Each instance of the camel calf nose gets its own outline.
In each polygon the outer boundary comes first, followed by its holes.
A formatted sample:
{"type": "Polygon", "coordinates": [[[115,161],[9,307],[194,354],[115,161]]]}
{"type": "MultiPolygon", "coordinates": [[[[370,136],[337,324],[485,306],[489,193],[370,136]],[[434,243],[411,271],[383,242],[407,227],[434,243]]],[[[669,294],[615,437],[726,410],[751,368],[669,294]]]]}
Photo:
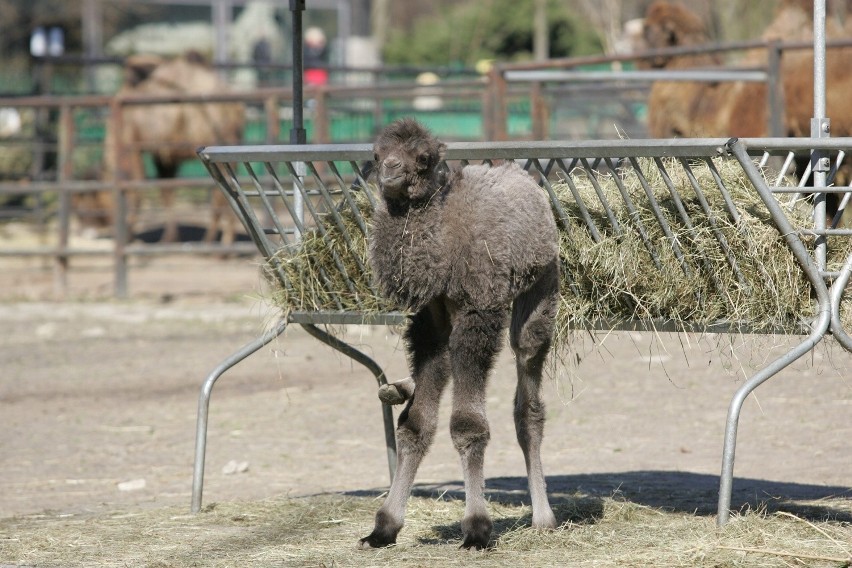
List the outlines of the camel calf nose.
{"type": "Polygon", "coordinates": [[[393,156],[388,156],[382,163],[383,167],[387,169],[396,169],[401,167],[402,163],[397,157],[393,156]]]}

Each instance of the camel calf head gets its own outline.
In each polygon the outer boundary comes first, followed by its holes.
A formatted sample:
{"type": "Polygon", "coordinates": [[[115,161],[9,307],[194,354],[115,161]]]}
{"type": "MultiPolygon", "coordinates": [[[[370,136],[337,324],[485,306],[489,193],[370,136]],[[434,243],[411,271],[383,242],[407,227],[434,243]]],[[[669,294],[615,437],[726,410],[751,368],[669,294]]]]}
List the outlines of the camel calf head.
{"type": "Polygon", "coordinates": [[[441,164],[446,149],[445,145],[436,138],[422,125],[411,119],[403,119],[393,123],[381,133],[374,145],[374,156],[378,177],[378,182],[384,199],[392,201],[417,201],[429,197],[435,189],[443,185],[445,178],[441,164]]]}

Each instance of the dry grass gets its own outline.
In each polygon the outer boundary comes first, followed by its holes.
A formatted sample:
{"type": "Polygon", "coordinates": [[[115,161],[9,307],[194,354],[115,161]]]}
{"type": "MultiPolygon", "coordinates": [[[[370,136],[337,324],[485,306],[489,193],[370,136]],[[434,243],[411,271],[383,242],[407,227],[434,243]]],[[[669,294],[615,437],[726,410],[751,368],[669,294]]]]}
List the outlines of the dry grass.
{"type": "MultiPolygon", "coordinates": [[[[799,333],[816,312],[809,283],[770,219],[765,206],[737,163],[727,160],[714,161],[740,216],[736,220],[728,209],[710,167],[705,163],[691,164],[691,170],[708,203],[702,206],[683,167],[672,159],[663,163],[680,198],[673,198],[661,172],[651,160],[641,160],[640,165],[660,211],[656,213],[639,178],[629,171],[618,177],[629,199],[625,199],[612,175],[597,176],[602,201],[585,170],[579,169],[552,188],[564,215],[560,220],[560,246],[563,271],[562,300],[557,324],[559,345],[567,343],[571,330],[630,320],[656,323],[669,321],[681,328],[725,322],[752,332],[774,332],[799,333]],[[590,219],[598,234],[593,234],[586,219],[590,219]],[[679,206],[687,213],[688,221],[678,211],[679,206]],[[609,213],[601,202],[609,203],[609,213]]],[[[309,231],[299,247],[284,249],[265,267],[273,285],[273,303],[288,311],[345,311],[369,314],[394,309],[373,289],[367,256],[367,240],[349,209],[341,209],[342,225],[327,216],[321,219],[322,230],[309,231]]],[[[787,213],[794,226],[810,227],[809,206],[791,207],[787,213]]],[[[363,193],[356,193],[360,210],[369,224],[370,206],[363,193]]],[[[845,251],[839,250],[831,258],[836,265],[845,251]]]]}
{"type": "Polygon", "coordinates": [[[723,530],[716,530],[713,517],[662,511],[614,497],[602,498],[577,495],[556,502],[555,511],[562,524],[556,531],[541,532],[529,528],[530,508],[493,502],[491,508],[495,523],[495,537],[491,548],[483,553],[459,550],[462,501],[443,498],[411,498],[407,523],[396,546],[376,551],[357,551],[354,546],[358,538],[369,532],[378,500],[374,498],[330,495],[307,498],[220,504],[194,516],[179,508],[74,516],[42,515],[0,520],[0,562],[30,566],[138,566],[142,567],[307,566],[409,566],[413,567],[456,566],[591,566],[778,567],[783,566],[838,567],[852,565],[852,526],[849,522],[808,520],[788,513],[748,512],[735,517],[723,530]]]}
{"type": "MultiPolygon", "coordinates": [[[[680,204],[671,194],[658,168],[649,160],[640,162],[661,213],[654,213],[638,176],[628,174],[620,180],[635,209],[631,212],[612,177],[598,178],[604,198],[611,206],[612,215],[609,219],[587,174],[581,170],[571,178],[582,199],[576,200],[566,183],[553,188],[569,219],[561,231],[561,255],[563,262],[562,327],[584,328],[597,320],[619,321],[626,319],[673,322],[679,325],[703,325],[723,321],[746,324],[754,331],[782,330],[800,332],[802,322],[812,316],[814,309],[810,299],[810,285],[770,219],[766,208],[736,162],[717,160],[716,165],[739,212],[739,219],[732,218],[707,164],[697,164],[691,169],[707,201],[706,210],[701,204],[682,166],[667,160],[666,169],[680,197],[680,204]],[[584,203],[600,236],[594,239],[581,215],[579,203],[584,203]],[[689,220],[689,224],[677,210],[681,205],[689,220]]],[[[809,225],[808,210],[796,207],[787,213],[795,225],[809,225]]]]}
{"type": "MultiPolygon", "coordinates": [[[[323,231],[315,229],[305,233],[299,245],[292,248],[282,248],[264,267],[264,272],[271,285],[272,291],[271,302],[286,311],[348,311],[369,314],[390,311],[394,308],[379,296],[372,284],[369,268],[367,236],[361,231],[354,213],[347,208],[340,211],[343,226],[338,226],[330,215],[323,219],[323,231]]],[[[371,208],[368,200],[363,192],[354,192],[354,199],[361,213],[369,223],[371,208]]]]}

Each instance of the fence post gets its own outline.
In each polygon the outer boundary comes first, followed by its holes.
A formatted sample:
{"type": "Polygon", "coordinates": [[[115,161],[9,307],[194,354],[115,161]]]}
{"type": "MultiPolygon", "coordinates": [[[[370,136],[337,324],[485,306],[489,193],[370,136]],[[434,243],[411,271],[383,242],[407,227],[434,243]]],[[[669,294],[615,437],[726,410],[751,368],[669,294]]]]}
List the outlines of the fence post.
{"type": "Polygon", "coordinates": [[[507,128],[506,87],[506,82],[501,70],[495,65],[490,69],[488,74],[489,80],[488,88],[489,92],[489,111],[486,123],[488,126],[486,129],[486,139],[494,141],[504,141],[508,139],[507,128]]]}
{"type": "MultiPolygon", "coordinates": [[[[814,16],[813,20],[814,44],[814,71],[813,80],[814,102],[814,112],[811,122],[811,138],[830,138],[830,121],[826,113],[826,47],[825,43],[826,5],[825,0],[814,0],[814,16]]],[[[815,187],[825,187],[827,175],[830,169],[830,159],[826,150],[814,150],[811,155],[811,163],[813,171],[813,182],[815,187]]],[[[822,230],[826,228],[826,193],[816,193],[814,201],[814,225],[816,230],[822,230]]],[[[815,244],[815,254],[819,268],[825,270],[827,262],[827,243],[825,235],[817,236],[815,244]]]]}
{"type": "Polygon", "coordinates": [[[314,136],[313,143],[331,143],[328,105],[329,95],[327,89],[323,86],[319,86],[315,92],[315,98],[316,104],[314,114],[314,136]]]}
{"type": "Polygon", "coordinates": [[[549,111],[547,103],[543,93],[543,84],[540,82],[536,82],[531,85],[530,94],[530,105],[532,132],[533,140],[546,140],[549,136],[549,111]]]}
{"type": "Polygon", "coordinates": [[[280,138],[280,123],[278,111],[278,97],[273,95],[268,97],[264,101],[264,109],[266,120],[266,138],[265,140],[267,144],[275,144],[279,142],[280,138]]]}
{"type": "Polygon", "coordinates": [[[768,43],[768,60],[767,99],[769,111],[768,122],[768,132],[770,137],[785,137],[785,104],[783,88],[781,61],[783,53],[780,41],[776,40],[768,43]]]}
{"type": "Polygon", "coordinates": [[[67,276],[69,261],[68,248],[70,223],[71,197],[66,184],[73,176],[73,152],[75,133],[72,108],[67,104],[61,104],[60,109],[58,140],[58,171],[59,229],[57,248],[54,267],[54,294],[60,298],[64,298],[67,293],[67,276]]]}
{"type": "Polygon", "coordinates": [[[125,180],[128,180],[125,150],[122,140],[123,116],[122,118],[123,106],[116,96],[110,101],[110,114],[109,118],[111,129],[114,134],[111,141],[113,147],[105,148],[105,152],[111,152],[114,170],[112,178],[113,183],[114,207],[114,295],[118,298],[123,299],[127,297],[127,260],[126,247],[129,236],[129,228],[127,220],[127,200],[125,180]]]}

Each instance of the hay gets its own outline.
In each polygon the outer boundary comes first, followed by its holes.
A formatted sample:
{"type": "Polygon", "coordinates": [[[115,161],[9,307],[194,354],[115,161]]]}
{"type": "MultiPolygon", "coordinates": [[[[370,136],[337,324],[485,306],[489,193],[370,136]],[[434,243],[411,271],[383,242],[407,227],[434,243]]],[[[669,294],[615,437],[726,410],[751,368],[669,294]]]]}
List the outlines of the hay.
{"type": "MultiPolygon", "coordinates": [[[[339,213],[342,224],[338,225],[334,217],[327,213],[322,220],[322,227],[308,231],[302,237],[298,244],[281,248],[263,267],[264,275],[272,285],[271,302],[285,311],[342,311],[369,314],[393,311],[393,306],[381,297],[373,286],[369,269],[367,235],[361,230],[355,212],[350,208],[342,208],[339,213]]],[[[353,192],[353,201],[361,215],[369,221],[372,209],[369,199],[363,191],[353,192]]]]}
{"type": "MultiPolygon", "coordinates": [[[[673,159],[661,161],[677,193],[674,198],[656,162],[646,158],[637,162],[660,210],[655,213],[641,178],[627,168],[614,177],[613,173],[596,175],[597,189],[588,173],[580,167],[551,189],[557,205],[553,208],[559,223],[563,283],[558,322],[558,344],[566,343],[572,329],[617,327],[619,322],[634,321],[652,327],[662,322],[672,323],[676,329],[698,329],[725,321],[732,329],[758,333],[769,332],[800,333],[816,312],[809,282],[770,219],[766,208],[738,164],[731,160],[693,163],[689,169],[707,201],[701,202],[684,167],[673,159]],[[720,175],[740,218],[733,218],[714,176],[720,175]]],[[[350,208],[340,207],[341,223],[326,213],[320,220],[321,227],[308,232],[299,246],[284,248],[265,267],[274,289],[272,301],[286,311],[343,311],[370,314],[397,309],[379,296],[372,284],[367,257],[367,239],[350,208]]],[[[793,226],[810,226],[810,207],[804,204],[787,209],[793,226]]],[[[355,192],[359,210],[369,224],[370,204],[364,192],[355,192]]]]}
{"type": "MultiPolygon", "coordinates": [[[[749,511],[737,516],[722,530],[716,530],[713,517],[665,511],[625,500],[618,495],[604,498],[578,493],[555,502],[555,512],[562,526],[551,532],[530,529],[530,508],[525,505],[506,504],[498,498],[489,505],[496,525],[491,549],[481,552],[459,550],[464,502],[446,497],[411,497],[406,524],[395,547],[371,551],[355,550],[355,542],[370,531],[378,502],[375,498],[329,495],[305,498],[218,504],[197,515],[187,515],[184,507],[76,515],[42,515],[0,520],[0,562],[28,566],[141,566],[165,568],[189,566],[210,567],[241,566],[467,566],[473,564],[498,567],[531,566],[599,566],[770,567],[796,565],[839,568],[852,562],[852,525],[844,521],[817,521],[783,512],[749,511]]],[[[834,506],[848,510],[848,502],[819,502],[824,511],[834,506]]]]}
{"type": "MultiPolygon", "coordinates": [[[[810,297],[811,288],[795,258],[783,242],[768,215],[766,208],[736,162],[720,159],[715,164],[741,217],[733,219],[718,189],[711,169],[705,164],[694,165],[691,169],[708,203],[704,210],[683,169],[669,161],[666,167],[691,226],[678,214],[678,202],[672,196],[659,169],[648,161],[639,162],[661,212],[659,218],[652,208],[638,177],[630,174],[620,179],[635,209],[631,213],[614,180],[599,185],[620,229],[615,231],[587,174],[581,170],[571,178],[601,236],[594,240],[567,183],[553,188],[568,218],[561,231],[563,277],[560,327],[585,328],[602,321],[631,320],[673,322],[678,327],[707,325],[723,321],[755,331],[801,332],[801,323],[813,316],[814,309],[810,297]],[[664,224],[669,227],[670,235],[664,233],[664,224]]],[[[808,225],[808,213],[801,207],[788,211],[794,225],[808,225]]]]}

